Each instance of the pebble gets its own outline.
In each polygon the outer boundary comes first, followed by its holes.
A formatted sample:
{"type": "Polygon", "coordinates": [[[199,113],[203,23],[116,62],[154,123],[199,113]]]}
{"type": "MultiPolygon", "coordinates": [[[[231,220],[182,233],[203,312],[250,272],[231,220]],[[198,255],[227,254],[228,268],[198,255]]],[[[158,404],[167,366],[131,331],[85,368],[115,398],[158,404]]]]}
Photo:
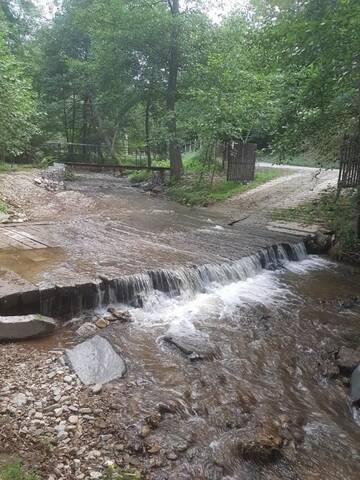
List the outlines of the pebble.
{"type": "Polygon", "coordinates": [[[69,422],[74,425],[76,425],[78,423],[79,419],[79,417],[75,415],[71,415],[69,418],[69,422]]]}
{"type": "Polygon", "coordinates": [[[96,394],[100,393],[102,389],[102,385],[101,384],[98,384],[94,385],[91,389],[92,393],[96,394]]]}
{"type": "Polygon", "coordinates": [[[103,477],[102,473],[94,471],[90,471],[89,474],[90,474],[90,478],[93,479],[101,479],[103,477]]]}
{"type": "Polygon", "coordinates": [[[21,393],[17,393],[19,394],[15,394],[12,399],[12,403],[16,405],[18,407],[20,407],[25,406],[28,400],[25,394],[21,393]]]}
{"type": "Polygon", "coordinates": [[[83,407],[84,408],[80,408],[79,412],[82,414],[91,414],[92,412],[93,411],[89,408],[83,407]]]}

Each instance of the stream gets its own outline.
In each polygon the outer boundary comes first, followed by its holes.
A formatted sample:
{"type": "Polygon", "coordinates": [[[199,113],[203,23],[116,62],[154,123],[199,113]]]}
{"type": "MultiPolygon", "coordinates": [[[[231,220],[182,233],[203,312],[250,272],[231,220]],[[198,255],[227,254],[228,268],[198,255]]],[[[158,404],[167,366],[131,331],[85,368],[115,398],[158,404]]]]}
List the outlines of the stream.
{"type": "Polygon", "coordinates": [[[360,427],[356,424],[349,400],[348,381],[333,372],[336,353],[342,345],[355,349],[360,343],[359,303],[360,293],[360,269],[336,263],[318,256],[306,256],[302,246],[298,246],[295,253],[300,261],[290,261],[287,252],[279,251],[275,258],[270,255],[263,270],[264,259],[250,257],[234,265],[193,272],[181,271],[167,275],[167,287],[161,291],[150,285],[149,278],[139,278],[137,283],[142,302],[129,308],[133,318],[133,323],[111,325],[103,333],[121,353],[129,368],[126,376],[113,384],[120,413],[113,419],[123,424],[135,443],[145,425],[143,436],[148,448],[163,450],[171,462],[155,464],[146,477],[155,480],[205,479],[212,480],[307,479],[358,479],[360,460],[360,427]]]}

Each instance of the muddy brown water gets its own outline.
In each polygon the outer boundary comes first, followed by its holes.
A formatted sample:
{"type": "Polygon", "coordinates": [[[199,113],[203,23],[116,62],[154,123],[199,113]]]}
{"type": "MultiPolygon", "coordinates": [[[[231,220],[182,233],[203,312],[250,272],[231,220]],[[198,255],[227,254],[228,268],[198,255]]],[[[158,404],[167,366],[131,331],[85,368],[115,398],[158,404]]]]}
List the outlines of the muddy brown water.
{"type": "MultiPolygon", "coordinates": [[[[213,283],[198,293],[184,291],[180,296],[170,298],[163,293],[153,292],[146,298],[143,308],[130,308],[135,322],[128,324],[113,324],[103,333],[122,354],[128,365],[128,372],[124,378],[114,383],[121,415],[113,418],[136,437],[145,418],[161,410],[162,417],[145,441],[151,445],[158,445],[172,456],[172,464],[149,471],[146,478],[157,479],[242,479],[246,480],[299,479],[359,479],[360,464],[360,427],[355,423],[349,403],[348,388],[340,378],[330,378],[326,373],[327,360],[332,358],[332,353],[341,346],[357,347],[360,342],[360,307],[351,301],[344,309],[342,300],[360,295],[360,269],[335,263],[321,257],[309,257],[299,262],[286,262],[283,267],[275,271],[264,270],[242,281],[221,285],[213,283]],[[240,445],[250,439],[254,431],[273,424],[285,441],[279,456],[268,461],[243,457],[240,445]],[[193,361],[177,348],[164,341],[164,336],[171,336],[191,345],[203,354],[203,360],[193,361]]],[[[65,327],[55,338],[28,344],[37,348],[52,348],[75,342],[72,328],[65,327]]]]}

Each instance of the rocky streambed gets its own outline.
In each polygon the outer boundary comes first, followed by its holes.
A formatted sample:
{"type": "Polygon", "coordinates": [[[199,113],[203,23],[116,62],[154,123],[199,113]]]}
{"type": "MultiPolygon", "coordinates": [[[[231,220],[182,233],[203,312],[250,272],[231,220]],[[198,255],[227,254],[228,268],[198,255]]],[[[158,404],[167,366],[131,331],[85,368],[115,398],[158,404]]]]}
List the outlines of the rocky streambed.
{"type": "MultiPolygon", "coordinates": [[[[213,280],[195,292],[186,289],[172,297],[164,292],[149,290],[140,303],[129,308],[129,314],[119,315],[126,307],[117,305],[111,312],[101,309],[95,314],[75,319],[49,339],[0,345],[0,370],[3,381],[0,390],[0,454],[17,454],[42,478],[51,480],[100,478],[172,480],[183,479],[267,479],[357,479],[360,463],[360,428],[357,422],[357,406],[351,403],[350,376],[359,361],[360,329],[360,270],[330,262],[319,257],[308,257],[299,262],[284,261],[278,268],[254,272],[242,280],[220,283],[213,280]],[[124,363],[126,370],[119,365],[117,378],[102,385],[83,384],[71,365],[66,350],[84,342],[96,342],[99,337],[107,353],[108,344],[124,363]],[[114,311],[122,318],[114,319],[114,311]]],[[[100,357],[85,354],[95,367],[100,357]]]]}

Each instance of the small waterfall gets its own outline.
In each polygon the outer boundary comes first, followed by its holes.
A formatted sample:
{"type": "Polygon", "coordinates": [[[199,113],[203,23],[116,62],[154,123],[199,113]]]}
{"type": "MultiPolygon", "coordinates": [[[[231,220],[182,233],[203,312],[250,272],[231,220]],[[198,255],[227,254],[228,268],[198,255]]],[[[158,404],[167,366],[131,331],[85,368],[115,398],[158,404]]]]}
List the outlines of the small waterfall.
{"type": "Polygon", "coordinates": [[[237,261],[203,265],[182,267],[171,269],[160,269],[116,279],[110,279],[102,277],[95,281],[70,285],[53,285],[31,290],[20,294],[3,297],[0,307],[0,315],[12,315],[32,313],[38,313],[59,318],[71,318],[86,310],[92,310],[96,308],[105,308],[108,304],[120,303],[135,307],[142,307],[145,300],[155,293],[161,292],[170,297],[181,295],[191,296],[205,292],[211,286],[224,286],[241,281],[254,276],[264,269],[274,270],[286,264],[295,270],[295,262],[305,259],[307,255],[304,242],[294,244],[281,244],[262,249],[258,253],[241,259],[237,261]]]}
{"type": "Polygon", "coordinates": [[[294,245],[282,244],[266,248],[253,255],[241,259],[237,261],[218,264],[208,264],[200,266],[182,267],[175,269],[160,269],[137,275],[130,276],[104,282],[104,289],[98,308],[116,302],[130,305],[134,307],[142,307],[145,299],[156,291],[165,293],[171,297],[186,293],[193,294],[204,292],[210,284],[225,285],[244,280],[255,275],[265,269],[274,270],[284,265],[285,262],[303,260],[307,255],[303,242],[294,245]]]}

